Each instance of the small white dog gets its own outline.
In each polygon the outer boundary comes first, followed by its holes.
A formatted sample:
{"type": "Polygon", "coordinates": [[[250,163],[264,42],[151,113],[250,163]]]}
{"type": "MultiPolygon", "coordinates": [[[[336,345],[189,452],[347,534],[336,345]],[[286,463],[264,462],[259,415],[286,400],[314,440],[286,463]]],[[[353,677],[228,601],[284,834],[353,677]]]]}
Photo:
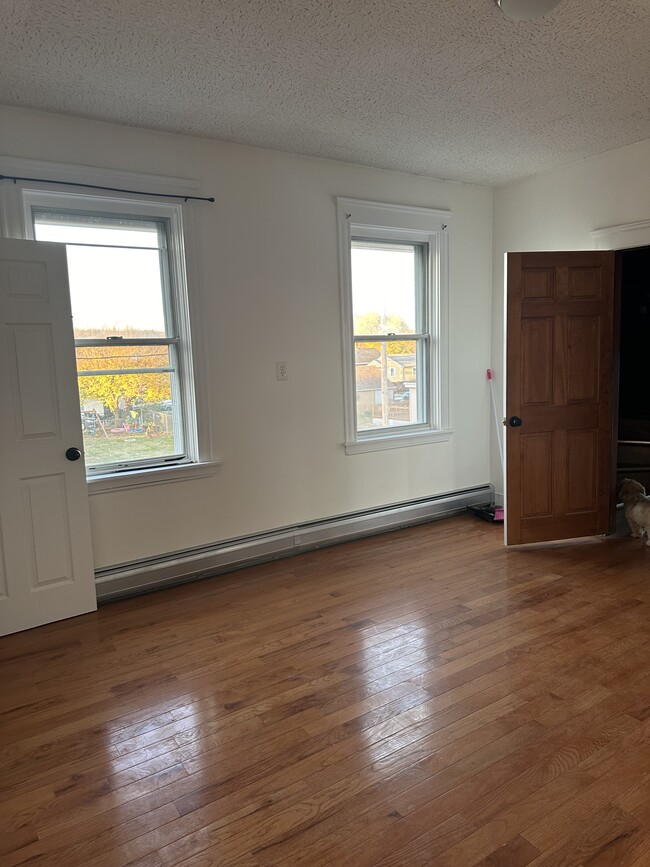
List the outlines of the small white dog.
{"type": "Polygon", "coordinates": [[[650,547],[650,498],[645,496],[645,488],[635,480],[624,479],[620,487],[618,497],[624,504],[624,515],[629,526],[633,537],[645,537],[645,545],[650,547]]]}

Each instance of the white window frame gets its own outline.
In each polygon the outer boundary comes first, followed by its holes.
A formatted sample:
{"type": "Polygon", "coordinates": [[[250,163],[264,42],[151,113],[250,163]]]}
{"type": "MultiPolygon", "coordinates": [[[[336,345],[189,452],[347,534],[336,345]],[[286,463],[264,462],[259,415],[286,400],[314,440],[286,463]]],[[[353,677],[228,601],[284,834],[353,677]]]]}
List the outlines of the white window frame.
{"type": "MultiPolygon", "coordinates": [[[[145,485],[157,484],[210,475],[221,462],[212,458],[206,383],[197,347],[201,341],[197,323],[201,322],[200,303],[195,292],[190,298],[190,269],[196,267],[187,235],[188,211],[185,203],[172,203],[152,197],[91,190],[79,192],[72,186],[66,188],[25,181],[12,184],[4,182],[0,190],[0,214],[3,236],[34,240],[33,208],[69,211],[84,211],[90,214],[116,214],[164,221],[166,226],[171,290],[169,300],[178,337],[178,380],[182,393],[184,458],[168,462],[164,459],[102,469],[87,476],[90,494],[145,485]],[[201,405],[202,413],[197,413],[197,405],[201,405]]],[[[198,185],[194,181],[52,163],[0,157],[0,170],[4,174],[40,177],[48,180],[76,182],[135,189],[172,195],[198,193],[198,185]]]]}
{"type": "MultiPolygon", "coordinates": [[[[344,372],[345,451],[352,454],[449,440],[452,433],[449,425],[448,340],[449,232],[453,214],[449,211],[416,207],[402,206],[338,197],[336,201],[338,226],[344,372]],[[425,383],[423,399],[425,422],[397,427],[363,431],[358,431],[356,412],[355,345],[353,314],[351,263],[351,246],[353,239],[383,240],[427,245],[428,254],[424,290],[425,332],[429,348],[426,368],[417,378],[425,383]]],[[[395,339],[408,339],[408,335],[397,335],[395,339]]]]}

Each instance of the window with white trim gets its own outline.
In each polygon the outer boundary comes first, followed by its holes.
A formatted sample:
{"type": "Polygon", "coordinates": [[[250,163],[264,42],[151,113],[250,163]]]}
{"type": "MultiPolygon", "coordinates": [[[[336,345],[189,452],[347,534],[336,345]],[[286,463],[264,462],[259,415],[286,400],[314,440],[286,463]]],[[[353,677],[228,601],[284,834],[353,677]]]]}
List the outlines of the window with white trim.
{"type": "Polygon", "coordinates": [[[446,349],[447,339],[447,259],[450,212],[398,206],[337,198],[345,367],[346,450],[350,453],[402,446],[448,438],[446,349]]]}
{"type": "Polygon", "coordinates": [[[133,471],[173,467],[198,461],[198,453],[181,205],[96,195],[52,193],[38,190],[24,190],[22,196],[26,238],[66,244],[85,457],[89,477],[133,471]]]}

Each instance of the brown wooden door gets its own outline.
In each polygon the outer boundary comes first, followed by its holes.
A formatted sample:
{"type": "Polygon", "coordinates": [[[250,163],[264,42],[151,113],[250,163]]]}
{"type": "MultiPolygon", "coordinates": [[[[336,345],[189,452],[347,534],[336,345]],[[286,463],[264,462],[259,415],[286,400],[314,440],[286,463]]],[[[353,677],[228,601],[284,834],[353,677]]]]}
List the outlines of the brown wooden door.
{"type": "Polygon", "coordinates": [[[601,534],[608,532],[612,455],[612,375],[614,303],[614,252],[587,252],[508,253],[506,392],[506,541],[507,545],[601,534]]]}

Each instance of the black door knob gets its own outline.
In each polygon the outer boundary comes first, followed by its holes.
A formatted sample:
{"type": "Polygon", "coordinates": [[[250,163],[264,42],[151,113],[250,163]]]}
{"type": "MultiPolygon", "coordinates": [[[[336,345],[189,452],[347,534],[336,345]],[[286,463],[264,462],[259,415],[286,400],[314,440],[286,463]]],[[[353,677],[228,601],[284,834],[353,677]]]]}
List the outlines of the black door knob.
{"type": "Polygon", "coordinates": [[[68,448],[65,454],[66,458],[70,461],[75,461],[81,459],[81,452],[77,447],[68,448]]]}
{"type": "Polygon", "coordinates": [[[521,418],[517,416],[512,416],[509,420],[509,424],[513,427],[517,427],[522,426],[523,422],[521,418]]]}

